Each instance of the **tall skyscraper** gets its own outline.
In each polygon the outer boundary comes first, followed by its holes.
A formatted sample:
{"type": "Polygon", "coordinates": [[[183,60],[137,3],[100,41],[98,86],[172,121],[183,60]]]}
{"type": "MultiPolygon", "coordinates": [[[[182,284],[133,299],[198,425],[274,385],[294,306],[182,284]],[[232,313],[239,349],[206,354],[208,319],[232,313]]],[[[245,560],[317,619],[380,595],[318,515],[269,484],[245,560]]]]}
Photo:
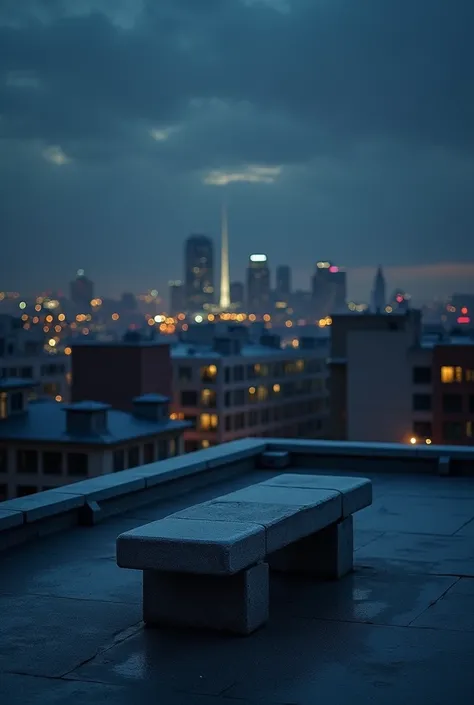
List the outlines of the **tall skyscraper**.
{"type": "Polygon", "coordinates": [[[312,278],[312,300],[315,316],[326,316],[335,313],[344,311],[346,306],[346,271],[328,261],[317,262],[315,272],[312,278]]]}
{"type": "Polygon", "coordinates": [[[220,284],[220,293],[219,308],[225,311],[231,306],[230,290],[230,279],[229,256],[228,227],[227,210],[225,205],[223,205],[222,210],[221,239],[221,261],[220,284]]]}
{"type": "Polygon", "coordinates": [[[379,266],[376,273],[374,281],[374,285],[372,293],[372,311],[380,313],[384,312],[386,304],[386,284],[384,274],[381,266],[379,266]]]}
{"type": "Polygon", "coordinates": [[[86,309],[91,306],[90,302],[94,297],[94,284],[90,279],[86,277],[83,269],[79,269],[75,280],[70,283],[70,299],[77,307],[86,309]]]}
{"type": "Polygon", "coordinates": [[[202,309],[204,305],[213,303],[214,299],[214,269],[213,246],[212,240],[208,237],[203,235],[192,235],[186,240],[185,247],[185,289],[186,307],[191,311],[196,311],[202,309]]]}
{"type": "Polygon", "coordinates": [[[290,266],[286,265],[279,265],[276,270],[276,295],[281,298],[287,299],[291,292],[291,270],[290,266]]]}
{"type": "Polygon", "coordinates": [[[247,270],[247,307],[248,313],[264,313],[268,311],[270,300],[270,273],[266,255],[262,254],[251,254],[247,270]]]}

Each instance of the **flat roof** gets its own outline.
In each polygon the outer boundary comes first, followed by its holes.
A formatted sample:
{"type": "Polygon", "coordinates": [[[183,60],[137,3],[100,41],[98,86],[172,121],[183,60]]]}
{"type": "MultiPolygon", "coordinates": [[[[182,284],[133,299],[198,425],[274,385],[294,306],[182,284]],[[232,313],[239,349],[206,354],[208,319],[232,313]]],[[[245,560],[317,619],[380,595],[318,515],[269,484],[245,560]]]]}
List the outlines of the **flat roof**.
{"type": "MultiPolygon", "coordinates": [[[[270,620],[264,628],[245,638],[198,631],[144,627],[141,621],[142,577],[139,571],[119,569],[115,561],[116,535],[179,510],[279,474],[271,471],[255,471],[178,497],[173,495],[88,528],[75,528],[10,549],[2,555],[2,579],[0,583],[0,692],[6,705],[43,705],[50,702],[78,705],[129,705],[133,703],[178,705],[236,705],[297,703],[419,705],[444,705],[454,700],[460,705],[471,705],[474,688],[474,478],[407,474],[402,472],[362,472],[373,479],[374,504],[355,516],[355,572],[336,582],[317,582],[308,578],[271,575],[270,620]]],[[[336,472],[297,467],[297,462],[288,471],[329,474],[336,472]]],[[[360,473],[339,471],[334,474],[356,475],[360,473]]]]}
{"type": "Polygon", "coordinates": [[[34,380],[14,377],[0,379],[0,391],[11,391],[17,389],[23,389],[36,387],[40,384],[34,380]]]}
{"type": "Polygon", "coordinates": [[[209,359],[244,358],[252,359],[250,358],[261,359],[266,358],[295,359],[314,356],[315,351],[320,351],[320,347],[316,346],[312,348],[303,347],[299,348],[275,348],[258,344],[248,344],[242,345],[238,353],[224,354],[215,350],[212,345],[208,345],[187,343],[178,343],[171,348],[171,355],[172,359],[178,359],[185,358],[191,360],[197,358],[209,359]]]}
{"type": "MultiPolygon", "coordinates": [[[[0,421],[0,440],[19,440],[27,442],[40,442],[111,445],[120,442],[167,432],[182,430],[189,427],[189,422],[168,420],[160,422],[139,418],[130,413],[112,409],[107,410],[107,433],[90,435],[68,434],[66,430],[66,414],[63,412],[78,405],[63,404],[47,400],[30,401],[27,411],[0,421]]],[[[103,410],[104,405],[95,403],[98,409],[103,410]]],[[[87,402],[84,411],[91,411],[88,407],[91,403],[87,402]]]]}

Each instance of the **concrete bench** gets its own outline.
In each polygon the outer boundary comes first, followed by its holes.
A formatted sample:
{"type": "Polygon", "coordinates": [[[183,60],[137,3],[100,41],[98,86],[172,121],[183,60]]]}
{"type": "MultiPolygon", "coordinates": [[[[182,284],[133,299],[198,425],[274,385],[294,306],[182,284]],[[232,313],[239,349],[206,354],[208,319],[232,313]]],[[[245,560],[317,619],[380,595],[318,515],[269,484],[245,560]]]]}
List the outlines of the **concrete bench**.
{"type": "Polygon", "coordinates": [[[281,571],[300,572],[327,579],[337,579],[351,571],[353,566],[353,513],[372,503],[372,486],[370,480],[357,478],[290,474],[283,474],[272,479],[192,507],[122,534],[117,539],[117,563],[120,567],[143,570],[143,618],[146,624],[203,627],[243,634],[251,633],[267,621],[269,606],[269,567],[281,571]]]}

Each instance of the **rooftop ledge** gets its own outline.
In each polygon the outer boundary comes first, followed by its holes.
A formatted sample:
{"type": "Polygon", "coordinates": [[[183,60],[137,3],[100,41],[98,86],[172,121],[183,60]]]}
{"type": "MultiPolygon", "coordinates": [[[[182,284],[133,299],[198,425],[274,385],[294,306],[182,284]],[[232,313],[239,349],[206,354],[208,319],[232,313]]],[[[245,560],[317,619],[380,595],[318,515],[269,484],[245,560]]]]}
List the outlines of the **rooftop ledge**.
{"type": "Polygon", "coordinates": [[[409,446],[394,444],[284,439],[259,439],[249,438],[123,471],[69,484],[56,489],[0,503],[0,550],[75,525],[92,525],[106,517],[177,495],[264,467],[263,453],[276,453],[282,462],[282,453],[286,460],[282,466],[291,470],[291,465],[351,474],[375,472],[474,476],[474,448],[454,446],[409,446]]]}

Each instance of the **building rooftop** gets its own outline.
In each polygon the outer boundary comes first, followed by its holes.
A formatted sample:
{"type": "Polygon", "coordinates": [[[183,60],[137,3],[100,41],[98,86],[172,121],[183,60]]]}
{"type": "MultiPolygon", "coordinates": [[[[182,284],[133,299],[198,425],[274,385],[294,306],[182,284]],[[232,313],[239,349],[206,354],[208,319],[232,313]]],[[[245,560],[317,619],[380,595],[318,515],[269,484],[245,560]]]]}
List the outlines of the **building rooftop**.
{"type": "Polygon", "coordinates": [[[0,391],[4,392],[9,391],[13,391],[17,389],[23,389],[32,388],[39,385],[39,383],[34,381],[34,380],[15,377],[11,377],[9,378],[4,378],[0,379],[0,391]]]}
{"type": "MultiPolygon", "coordinates": [[[[77,527],[74,506],[56,527],[58,533],[38,538],[38,534],[51,531],[53,518],[33,519],[27,536],[28,522],[4,532],[0,522],[0,543],[30,539],[1,553],[2,577],[0,584],[0,691],[4,705],[89,705],[142,703],[172,705],[331,704],[446,705],[471,703],[474,690],[474,451],[470,449],[262,440],[241,441],[115,475],[108,480],[128,487],[128,495],[121,490],[117,506],[110,494],[98,494],[100,478],[79,483],[82,493],[96,497],[104,512],[121,512],[92,527],[77,527]],[[355,571],[337,582],[316,582],[310,579],[271,576],[270,620],[266,626],[247,638],[173,629],[144,628],[141,619],[141,573],[116,567],[115,544],[117,534],[192,505],[280,473],[257,469],[256,455],[266,448],[291,450],[291,465],[284,472],[336,474],[371,477],[374,491],[373,505],[355,516],[355,571]],[[448,469],[438,458],[450,458],[453,475],[439,476],[448,469]]],[[[49,492],[22,500],[40,503],[49,492]]],[[[12,514],[3,503],[0,514],[12,514]]]]}
{"type": "MultiPolygon", "coordinates": [[[[235,354],[236,358],[240,356],[250,358],[269,358],[273,357],[285,359],[290,358],[301,358],[309,355],[314,356],[315,351],[319,348],[298,348],[296,349],[287,347],[283,349],[279,347],[275,348],[265,345],[248,343],[241,346],[239,352],[235,354]]],[[[171,348],[171,355],[173,359],[178,358],[193,358],[214,359],[226,358],[230,356],[215,350],[212,345],[208,345],[188,343],[178,343],[171,348]]]]}
{"type": "Polygon", "coordinates": [[[47,400],[29,401],[27,412],[17,414],[0,421],[0,440],[20,440],[36,442],[79,443],[107,445],[136,438],[149,436],[162,432],[188,428],[188,422],[168,420],[159,422],[143,419],[122,411],[111,409],[106,405],[95,402],[81,402],[73,404],[62,404],[47,400]],[[88,435],[68,434],[66,430],[66,416],[64,412],[69,409],[87,412],[101,410],[107,410],[107,433],[88,435]]]}
{"type": "Polygon", "coordinates": [[[111,405],[100,402],[84,400],[83,401],[75,402],[62,405],[62,411],[73,411],[89,413],[94,412],[108,411],[111,407],[111,405]]]}
{"type": "Polygon", "coordinates": [[[164,404],[170,401],[169,397],[156,393],[148,393],[134,398],[133,401],[134,403],[149,404],[164,404]]]}
{"type": "Polygon", "coordinates": [[[451,335],[444,337],[433,335],[424,335],[421,340],[421,347],[426,348],[432,348],[440,346],[474,346],[474,338],[469,336],[457,335],[451,335]]]}

